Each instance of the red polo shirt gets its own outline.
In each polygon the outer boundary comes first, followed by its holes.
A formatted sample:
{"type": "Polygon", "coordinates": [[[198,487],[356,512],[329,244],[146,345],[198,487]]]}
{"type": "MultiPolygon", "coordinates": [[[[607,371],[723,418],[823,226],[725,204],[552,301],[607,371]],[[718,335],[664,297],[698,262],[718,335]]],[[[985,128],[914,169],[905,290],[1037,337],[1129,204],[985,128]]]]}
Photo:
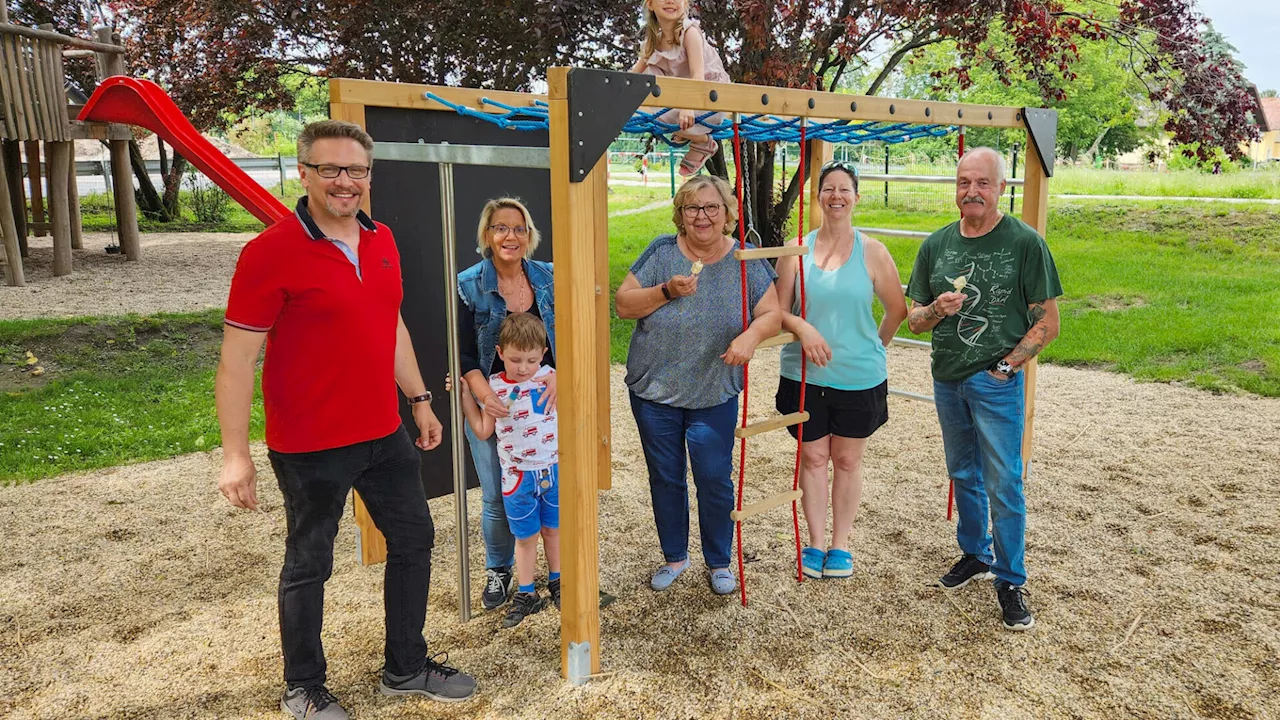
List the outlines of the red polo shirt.
{"type": "Polygon", "coordinates": [[[401,425],[394,365],[398,313],[403,296],[399,255],[390,229],[361,212],[357,217],[361,227],[357,268],[342,245],[324,236],[308,214],[305,197],[300,200],[294,215],[274,223],[242,249],[231,285],[225,321],[235,327],[267,334],[263,381],[267,447],[282,453],[298,453],[341,447],[390,435],[401,425]]]}

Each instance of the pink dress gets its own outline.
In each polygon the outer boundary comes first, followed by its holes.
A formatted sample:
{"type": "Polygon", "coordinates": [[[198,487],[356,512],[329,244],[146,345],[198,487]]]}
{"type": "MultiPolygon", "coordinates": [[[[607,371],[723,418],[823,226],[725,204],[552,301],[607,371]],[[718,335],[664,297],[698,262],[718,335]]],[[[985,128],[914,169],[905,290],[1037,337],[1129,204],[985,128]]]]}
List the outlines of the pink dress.
{"type": "MultiPolygon", "coordinates": [[[[690,78],[692,74],[686,50],[683,43],[669,50],[657,50],[644,60],[645,66],[640,72],[657,76],[690,78]]],[[[717,51],[702,32],[698,20],[686,18],[684,22],[684,28],[686,32],[691,28],[697,28],[701,34],[704,65],[704,80],[718,82],[730,82],[729,76],[717,51]]],[[[672,110],[658,117],[661,121],[678,125],[679,110],[672,110]]],[[[686,135],[705,135],[712,131],[706,127],[697,124],[682,132],[686,135]]],[[[706,118],[703,122],[713,124],[722,122],[725,116],[722,112],[706,118]]]]}

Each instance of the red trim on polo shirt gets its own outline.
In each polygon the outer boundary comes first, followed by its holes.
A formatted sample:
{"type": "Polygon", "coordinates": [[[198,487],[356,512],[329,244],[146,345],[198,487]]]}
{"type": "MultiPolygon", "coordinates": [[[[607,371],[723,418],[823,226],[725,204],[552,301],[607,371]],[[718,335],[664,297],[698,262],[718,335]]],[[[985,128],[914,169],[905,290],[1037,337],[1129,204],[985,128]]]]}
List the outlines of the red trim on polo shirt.
{"type": "Polygon", "coordinates": [[[310,232],[305,202],[300,202],[297,213],[275,223],[243,247],[232,281],[225,320],[229,326],[267,333],[263,386],[267,446],[278,452],[297,453],[341,447],[391,435],[401,424],[394,367],[398,314],[403,295],[399,254],[390,229],[365,217],[360,218],[359,271],[335,244],[310,232]]]}

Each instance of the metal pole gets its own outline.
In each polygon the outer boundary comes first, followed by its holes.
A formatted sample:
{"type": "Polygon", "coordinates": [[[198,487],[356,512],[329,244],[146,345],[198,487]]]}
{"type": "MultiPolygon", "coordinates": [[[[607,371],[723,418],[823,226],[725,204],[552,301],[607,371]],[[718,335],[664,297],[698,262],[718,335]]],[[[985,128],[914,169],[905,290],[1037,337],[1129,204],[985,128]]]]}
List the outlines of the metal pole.
{"type": "Polygon", "coordinates": [[[670,146],[668,147],[669,159],[670,194],[673,199],[676,191],[675,186],[675,172],[674,149],[670,146]]]}
{"type": "Polygon", "coordinates": [[[460,617],[463,622],[470,621],[470,597],[468,545],[467,487],[462,442],[463,433],[462,394],[467,391],[460,372],[460,359],[458,343],[456,276],[456,237],[454,211],[454,176],[452,163],[439,163],[442,233],[445,281],[443,285],[445,297],[449,371],[454,390],[450,393],[450,414],[452,421],[451,450],[454,478],[454,491],[458,564],[459,604],[460,617]]]}
{"type": "Polygon", "coordinates": [[[286,172],[285,163],[284,165],[282,154],[278,152],[277,155],[277,162],[279,170],[281,193],[281,197],[283,198],[285,194],[286,172]]]}
{"type": "MultiPolygon", "coordinates": [[[[884,166],[886,175],[888,175],[890,170],[890,150],[887,142],[884,147],[885,153],[884,166]]],[[[884,184],[884,205],[887,209],[889,201],[889,184],[887,180],[884,184]]]]}
{"type": "MultiPolygon", "coordinates": [[[[1016,178],[1017,165],[1018,159],[1019,147],[1019,143],[1014,143],[1012,153],[1011,177],[1016,178]]],[[[1015,195],[1015,186],[1010,186],[1009,211],[1012,215],[1014,211],[1015,195]]]]}

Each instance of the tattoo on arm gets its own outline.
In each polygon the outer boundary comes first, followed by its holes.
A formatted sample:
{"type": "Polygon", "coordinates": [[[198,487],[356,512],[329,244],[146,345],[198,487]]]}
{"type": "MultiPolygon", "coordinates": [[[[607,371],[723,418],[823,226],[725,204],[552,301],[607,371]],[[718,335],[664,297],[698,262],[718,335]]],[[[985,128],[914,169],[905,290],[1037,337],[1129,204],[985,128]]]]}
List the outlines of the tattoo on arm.
{"type": "Polygon", "coordinates": [[[921,333],[932,329],[940,320],[933,311],[931,305],[921,305],[911,309],[908,316],[908,327],[915,333],[921,333]]]}
{"type": "Polygon", "coordinates": [[[1030,305],[1029,313],[1033,323],[1031,328],[1014,349],[1005,359],[1013,366],[1018,367],[1038,355],[1047,343],[1048,328],[1044,323],[1044,319],[1047,313],[1043,302],[1030,305]]]}

